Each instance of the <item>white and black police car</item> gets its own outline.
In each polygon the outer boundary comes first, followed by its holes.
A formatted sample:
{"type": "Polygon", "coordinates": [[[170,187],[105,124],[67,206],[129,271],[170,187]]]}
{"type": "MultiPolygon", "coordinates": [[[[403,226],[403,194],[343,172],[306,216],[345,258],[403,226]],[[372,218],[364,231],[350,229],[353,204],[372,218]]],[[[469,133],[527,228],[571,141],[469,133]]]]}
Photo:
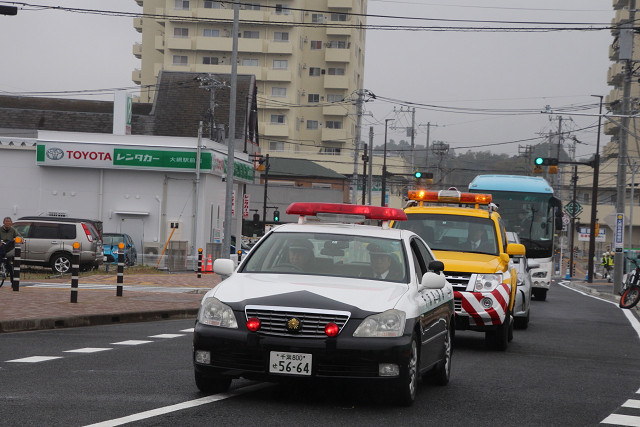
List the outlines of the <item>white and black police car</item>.
{"type": "Polygon", "coordinates": [[[373,380],[393,393],[399,404],[410,405],[414,402],[419,377],[439,385],[447,385],[450,376],[454,314],[452,286],[444,279],[442,262],[436,260],[426,243],[412,231],[388,228],[389,220],[407,220],[403,210],[383,207],[326,203],[292,203],[285,212],[299,216],[299,223],[279,225],[262,238],[235,270],[231,259],[215,259],[214,272],[228,277],[203,297],[194,330],[193,355],[196,385],[204,393],[226,392],[233,378],[279,381],[286,378],[315,379],[373,380]],[[383,226],[359,225],[366,220],[381,220],[383,226]]]}

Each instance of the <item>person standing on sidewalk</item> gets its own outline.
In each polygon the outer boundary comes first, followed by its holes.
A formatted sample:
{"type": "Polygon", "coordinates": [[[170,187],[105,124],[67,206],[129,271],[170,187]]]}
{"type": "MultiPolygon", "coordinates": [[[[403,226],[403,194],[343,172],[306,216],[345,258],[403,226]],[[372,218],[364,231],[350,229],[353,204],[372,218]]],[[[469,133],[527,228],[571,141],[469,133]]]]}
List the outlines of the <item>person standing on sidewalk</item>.
{"type": "Polygon", "coordinates": [[[19,236],[19,234],[16,229],[12,226],[12,219],[9,217],[4,217],[2,228],[0,226],[0,241],[2,246],[0,248],[0,258],[4,262],[6,270],[9,274],[11,282],[13,284],[13,273],[12,262],[14,254],[15,238],[19,236]]]}
{"type": "Polygon", "coordinates": [[[608,278],[607,276],[608,282],[612,282],[611,272],[613,271],[614,267],[614,256],[613,252],[609,252],[608,255],[607,263],[608,269],[608,278]]]}
{"type": "Polygon", "coordinates": [[[602,254],[601,264],[603,268],[603,278],[605,279],[607,278],[609,273],[608,262],[608,253],[606,252],[602,254]]]}

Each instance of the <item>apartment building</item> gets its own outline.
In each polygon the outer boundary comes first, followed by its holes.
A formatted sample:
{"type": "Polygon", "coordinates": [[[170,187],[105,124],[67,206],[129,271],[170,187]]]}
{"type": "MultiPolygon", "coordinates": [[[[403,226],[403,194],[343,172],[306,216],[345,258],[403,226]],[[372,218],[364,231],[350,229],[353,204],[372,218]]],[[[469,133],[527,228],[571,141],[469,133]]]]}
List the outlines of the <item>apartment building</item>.
{"type": "MultiPolygon", "coordinates": [[[[302,158],[318,162],[342,174],[352,174],[356,134],[358,90],[362,88],[364,64],[366,0],[250,0],[241,2],[238,48],[238,74],[255,74],[257,85],[258,123],[261,151],[277,157],[302,158]]],[[[141,60],[141,69],[133,71],[132,80],[141,85],[140,102],[153,102],[157,88],[156,84],[159,71],[185,71],[224,74],[231,73],[233,1],[185,0],[135,0],[142,7],[143,17],[134,19],[134,26],[142,35],[142,43],[133,45],[133,54],[141,60]]]]}

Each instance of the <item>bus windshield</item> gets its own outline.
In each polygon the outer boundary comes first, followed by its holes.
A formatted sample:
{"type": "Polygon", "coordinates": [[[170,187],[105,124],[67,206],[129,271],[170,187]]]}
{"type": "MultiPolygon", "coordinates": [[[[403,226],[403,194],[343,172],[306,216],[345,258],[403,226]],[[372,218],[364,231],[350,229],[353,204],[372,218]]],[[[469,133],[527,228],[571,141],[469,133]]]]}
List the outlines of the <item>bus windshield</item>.
{"type": "Polygon", "coordinates": [[[553,196],[548,194],[502,191],[491,191],[493,202],[499,206],[498,212],[503,220],[507,231],[513,231],[519,234],[521,242],[526,248],[527,258],[542,258],[551,257],[553,252],[554,212],[553,196]]]}

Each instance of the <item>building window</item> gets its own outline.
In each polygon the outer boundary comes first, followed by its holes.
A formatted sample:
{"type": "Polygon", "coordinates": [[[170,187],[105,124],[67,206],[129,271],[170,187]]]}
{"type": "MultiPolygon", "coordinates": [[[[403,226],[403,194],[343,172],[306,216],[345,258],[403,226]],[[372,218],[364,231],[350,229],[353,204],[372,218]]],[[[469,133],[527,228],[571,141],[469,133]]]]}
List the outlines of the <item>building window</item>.
{"type": "Polygon", "coordinates": [[[342,121],[327,121],[326,123],[326,127],[330,129],[342,129],[342,121]]]}
{"type": "Polygon", "coordinates": [[[286,42],[289,41],[289,33],[287,32],[274,32],[274,41],[282,42],[286,42]]]}
{"type": "Polygon", "coordinates": [[[189,10],[190,8],[190,1],[188,0],[175,0],[174,3],[174,8],[177,10],[189,10]]]}
{"type": "Polygon", "coordinates": [[[243,66],[255,66],[255,67],[259,66],[259,62],[258,59],[242,59],[241,64],[243,66]]]}
{"type": "Polygon", "coordinates": [[[185,38],[189,37],[189,29],[187,28],[181,28],[177,27],[175,28],[174,29],[174,37],[179,38],[185,38]]]}
{"type": "Polygon", "coordinates": [[[276,151],[283,152],[284,150],[284,142],[280,141],[269,141],[269,150],[272,151],[276,151]]]}
{"type": "Polygon", "coordinates": [[[584,193],[583,194],[583,203],[589,203],[590,195],[590,193],[586,192],[584,193]]]}
{"type": "Polygon", "coordinates": [[[344,41],[340,41],[334,40],[329,42],[328,41],[327,46],[328,48],[332,48],[345,49],[349,47],[348,44],[348,42],[344,41]]]}
{"type": "Polygon", "coordinates": [[[188,65],[188,56],[184,55],[173,55],[173,65],[188,65]]]}
{"type": "Polygon", "coordinates": [[[273,124],[285,124],[285,115],[277,114],[272,114],[271,116],[270,123],[273,124]]]}
{"type": "Polygon", "coordinates": [[[271,95],[274,97],[286,97],[286,95],[287,89],[283,87],[272,87],[271,95]]]}
{"type": "Polygon", "coordinates": [[[319,103],[320,99],[319,100],[320,96],[319,94],[308,94],[308,102],[311,103],[319,103]]]}
{"type": "Polygon", "coordinates": [[[290,9],[287,7],[281,4],[276,4],[275,7],[275,13],[281,15],[279,14],[285,15],[289,15],[290,13],[290,9]]]}
{"type": "Polygon", "coordinates": [[[307,120],[306,124],[306,128],[311,130],[318,129],[319,125],[319,122],[316,120],[307,120]]]}
{"type": "Polygon", "coordinates": [[[333,103],[338,102],[340,102],[344,101],[344,97],[343,95],[335,94],[327,94],[327,102],[333,103]]]}
{"type": "Polygon", "coordinates": [[[324,21],[324,15],[320,13],[313,13],[311,17],[311,22],[314,23],[323,23],[324,21]]]}
{"type": "Polygon", "coordinates": [[[330,75],[337,75],[341,76],[345,75],[345,69],[343,68],[328,68],[327,73],[330,75]]]}
{"type": "Polygon", "coordinates": [[[310,49],[313,50],[321,50],[322,48],[322,41],[320,40],[314,40],[310,42],[310,49]]]}
{"type": "Polygon", "coordinates": [[[261,10],[259,4],[245,4],[241,7],[245,10],[257,10],[257,11],[261,10]]]}
{"type": "Polygon", "coordinates": [[[332,147],[322,147],[320,151],[320,154],[329,155],[340,155],[341,151],[341,149],[340,148],[332,147]]]}
{"type": "Polygon", "coordinates": [[[215,65],[219,64],[219,59],[218,57],[214,57],[206,56],[202,58],[202,64],[207,65],[215,65]]]}
{"type": "Polygon", "coordinates": [[[318,67],[310,67],[309,70],[309,76],[320,76],[321,74],[321,69],[318,67]]]}
{"type": "Polygon", "coordinates": [[[331,16],[331,21],[339,21],[344,22],[348,21],[347,15],[346,14],[336,13],[332,13],[331,16]]]}
{"type": "Polygon", "coordinates": [[[274,60],[273,63],[273,69],[288,69],[288,60],[274,60]]]}
{"type": "Polygon", "coordinates": [[[221,4],[219,1],[215,1],[205,0],[204,3],[204,8],[216,9],[220,9],[221,8],[221,4]]]}
{"type": "Polygon", "coordinates": [[[203,36],[206,37],[220,37],[220,30],[216,29],[203,29],[203,36]]]}
{"type": "Polygon", "coordinates": [[[256,39],[260,38],[259,37],[259,31],[243,31],[243,38],[256,39]]]}

